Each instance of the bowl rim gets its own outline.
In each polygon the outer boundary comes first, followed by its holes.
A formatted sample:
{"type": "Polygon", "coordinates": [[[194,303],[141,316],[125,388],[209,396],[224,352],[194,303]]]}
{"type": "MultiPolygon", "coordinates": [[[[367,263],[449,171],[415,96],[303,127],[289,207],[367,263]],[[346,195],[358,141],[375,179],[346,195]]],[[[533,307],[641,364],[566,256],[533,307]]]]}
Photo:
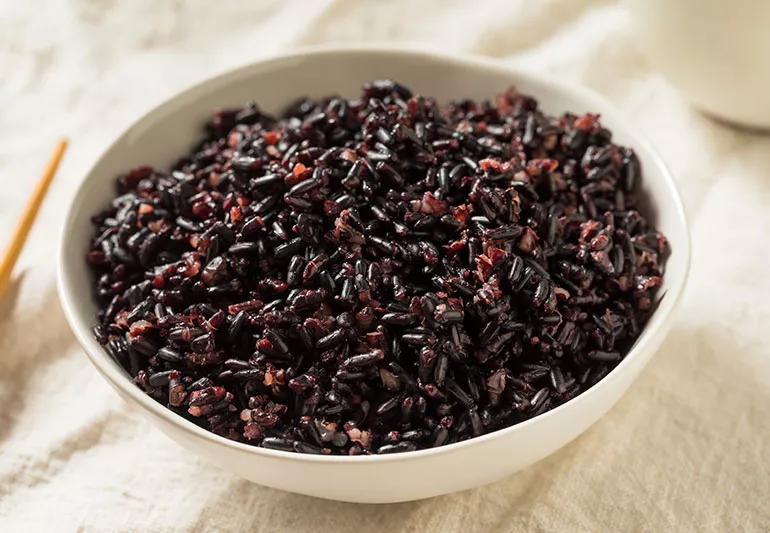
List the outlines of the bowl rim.
{"type": "Polygon", "coordinates": [[[562,415],[600,393],[642,354],[655,341],[658,334],[665,334],[667,324],[681,299],[689,275],[691,258],[691,237],[682,200],[673,176],[659,155],[646,138],[637,132],[630,120],[601,95],[579,84],[569,84],[544,74],[479,55],[463,53],[447,53],[423,46],[392,44],[354,44],[348,45],[333,44],[297,47],[281,53],[268,55],[238,67],[229,69],[191,85],[156,104],[120,132],[93,163],[71,197],[60,233],[57,258],[57,289],[65,316],[80,345],[96,368],[121,393],[137,402],[145,411],[179,428],[192,437],[228,447],[233,450],[273,459],[311,463],[361,464],[408,461],[452,453],[526,430],[531,426],[562,415]],[[76,299],[67,282],[68,272],[66,257],[71,249],[67,244],[73,232],[69,231],[77,216],[76,207],[86,188],[97,179],[94,171],[117,145],[132,134],[135,127],[175,100],[265,67],[307,57],[337,55],[400,56],[411,59],[442,62],[460,68],[481,68],[503,74],[538,85],[548,86],[563,94],[568,94],[613,118],[636,148],[642,147],[660,173],[668,193],[673,199],[676,224],[682,228],[682,241],[676,245],[684,265],[679,279],[674,279],[658,309],[652,315],[632,348],[619,364],[597,383],[574,398],[546,412],[511,426],[459,442],[438,447],[395,454],[350,456],[338,455],[317,455],[269,449],[228,439],[202,428],[158,403],[137,387],[117,368],[101,346],[91,337],[91,324],[80,323],[76,310],[76,299]]]}

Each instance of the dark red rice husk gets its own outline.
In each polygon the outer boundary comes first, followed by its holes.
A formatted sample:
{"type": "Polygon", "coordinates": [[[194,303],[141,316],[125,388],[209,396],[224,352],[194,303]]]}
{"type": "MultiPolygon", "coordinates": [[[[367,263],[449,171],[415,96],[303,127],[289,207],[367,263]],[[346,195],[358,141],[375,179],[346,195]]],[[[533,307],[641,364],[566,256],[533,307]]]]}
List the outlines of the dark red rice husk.
{"type": "Polygon", "coordinates": [[[402,452],[449,444],[515,424],[568,401],[604,377],[625,356],[650,314],[668,250],[666,240],[637,210],[637,186],[642,170],[633,149],[615,145],[596,115],[550,117],[539,110],[535,100],[510,88],[493,103],[464,100],[442,106],[392,81],[366,83],[360,98],[296,101],[278,121],[255,106],[217,112],[207,126],[204,141],[169,172],[141,166],[117,178],[118,196],[93,221],[96,230],[87,256],[100,309],[94,335],[145,392],[168,408],[219,435],[265,447],[296,452],[349,455],[402,452]]]}

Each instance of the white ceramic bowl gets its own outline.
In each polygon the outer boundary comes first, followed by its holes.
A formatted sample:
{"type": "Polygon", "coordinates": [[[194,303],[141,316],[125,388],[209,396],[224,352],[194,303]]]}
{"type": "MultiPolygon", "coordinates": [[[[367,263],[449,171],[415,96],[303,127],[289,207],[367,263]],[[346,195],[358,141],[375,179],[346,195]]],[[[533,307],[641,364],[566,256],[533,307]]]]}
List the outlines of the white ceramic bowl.
{"type": "Polygon", "coordinates": [[[672,177],[656,154],[605,101],[586,90],[525,73],[483,58],[448,56],[406,49],[316,48],[265,60],[224,74],[186,90],[147,113],[116,140],[91,169],[74,198],[62,232],[59,254],[59,293],[67,319],[94,366],[132,407],[137,408],[165,433],[192,452],[237,475],[271,487],[318,497],[357,502],[395,502],[424,498],[479,486],[509,475],[549,455],[582,433],[611,407],[629,387],[661,343],[671,321],[671,314],[684,287],[689,261],[689,237],[681,202],[672,177]],[[122,171],[142,163],[166,167],[188,150],[200,134],[202,125],[213,109],[256,100],[263,109],[274,112],[296,97],[333,94],[356,95],[363,81],[387,77],[396,79],[420,93],[438,97],[442,101],[463,97],[492,97],[512,84],[537,98],[549,113],[598,111],[619,142],[633,146],[644,166],[643,190],[650,200],[654,221],[671,241],[673,252],[668,261],[662,301],[630,353],[607,377],[582,395],[546,413],[512,427],[463,442],[428,450],[386,456],[334,457],[297,454],[259,448],[227,440],[202,429],[162,407],[130,382],[129,376],[103,351],[91,334],[96,308],[91,296],[90,277],[84,258],[92,229],[88,218],[112,199],[114,178],[122,171]]]}

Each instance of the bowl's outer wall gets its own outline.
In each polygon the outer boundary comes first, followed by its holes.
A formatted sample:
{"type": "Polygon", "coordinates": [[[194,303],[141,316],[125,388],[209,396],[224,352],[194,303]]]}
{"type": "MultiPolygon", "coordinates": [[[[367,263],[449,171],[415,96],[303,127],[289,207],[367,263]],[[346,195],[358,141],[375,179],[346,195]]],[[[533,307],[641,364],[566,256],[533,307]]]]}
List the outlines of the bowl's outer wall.
{"type": "Polygon", "coordinates": [[[89,173],[71,205],[60,243],[59,290],[65,312],[73,330],[94,364],[127,401],[138,405],[167,435],[227,470],[261,484],[313,496],[360,502],[388,502],[418,499],[472,487],[504,477],[548,455],[580,434],[610,408],[629,386],[658,347],[670,322],[670,315],[684,285],[689,265],[689,237],[678,193],[663,164],[645,143],[631,134],[622,118],[597,96],[481,59],[458,58],[400,50],[329,50],[273,59],[233,71],[181,93],[141,118],[109,148],[89,173]],[[262,109],[273,113],[300,96],[356,95],[364,81],[392,77],[417,92],[435,96],[443,102],[453,98],[491,98],[512,84],[537,98],[545,110],[556,115],[565,111],[602,113],[603,123],[613,130],[616,141],[635,147],[644,168],[643,192],[654,209],[653,218],[673,245],[663,289],[666,296],[628,357],[597,386],[561,407],[517,426],[466,442],[430,451],[383,457],[355,458],[319,458],[257,449],[228,441],[208,433],[168,411],[138,390],[91,337],[96,307],[91,297],[90,276],[83,259],[92,230],[89,218],[113,198],[115,176],[143,163],[166,168],[181,154],[187,153],[200,137],[201,128],[214,109],[238,106],[253,99],[262,109]]]}

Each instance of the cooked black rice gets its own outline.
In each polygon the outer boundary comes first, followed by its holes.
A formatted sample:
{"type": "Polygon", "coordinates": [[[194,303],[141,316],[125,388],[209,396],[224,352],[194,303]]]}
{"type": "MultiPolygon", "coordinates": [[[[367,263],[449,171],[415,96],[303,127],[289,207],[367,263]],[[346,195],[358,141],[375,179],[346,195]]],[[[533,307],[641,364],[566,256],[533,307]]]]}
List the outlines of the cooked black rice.
{"type": "Polygon", "coordinates": [[[93,220],[95,231],[87,257],[100,309],[94,335],[146,393],[175,412],[222,436],[264,447],[305,453],[362,454],[403,452],[457,442],[529,419],[573,398],[604,377],[625,356],[650,314],[667,252],[666,239],[638,212],[636,189],[642,172],[634,150],[614,144],[596,114],[546,116],[533,98],[510,89],[493,102],[461,100],[443,106],[390,80],[367,83],[358,99],[298,100],[277,120],[253,105],[214,113],[201,143],[169,171],[138,166],[117,179],[117,198],[93,220]]]}

